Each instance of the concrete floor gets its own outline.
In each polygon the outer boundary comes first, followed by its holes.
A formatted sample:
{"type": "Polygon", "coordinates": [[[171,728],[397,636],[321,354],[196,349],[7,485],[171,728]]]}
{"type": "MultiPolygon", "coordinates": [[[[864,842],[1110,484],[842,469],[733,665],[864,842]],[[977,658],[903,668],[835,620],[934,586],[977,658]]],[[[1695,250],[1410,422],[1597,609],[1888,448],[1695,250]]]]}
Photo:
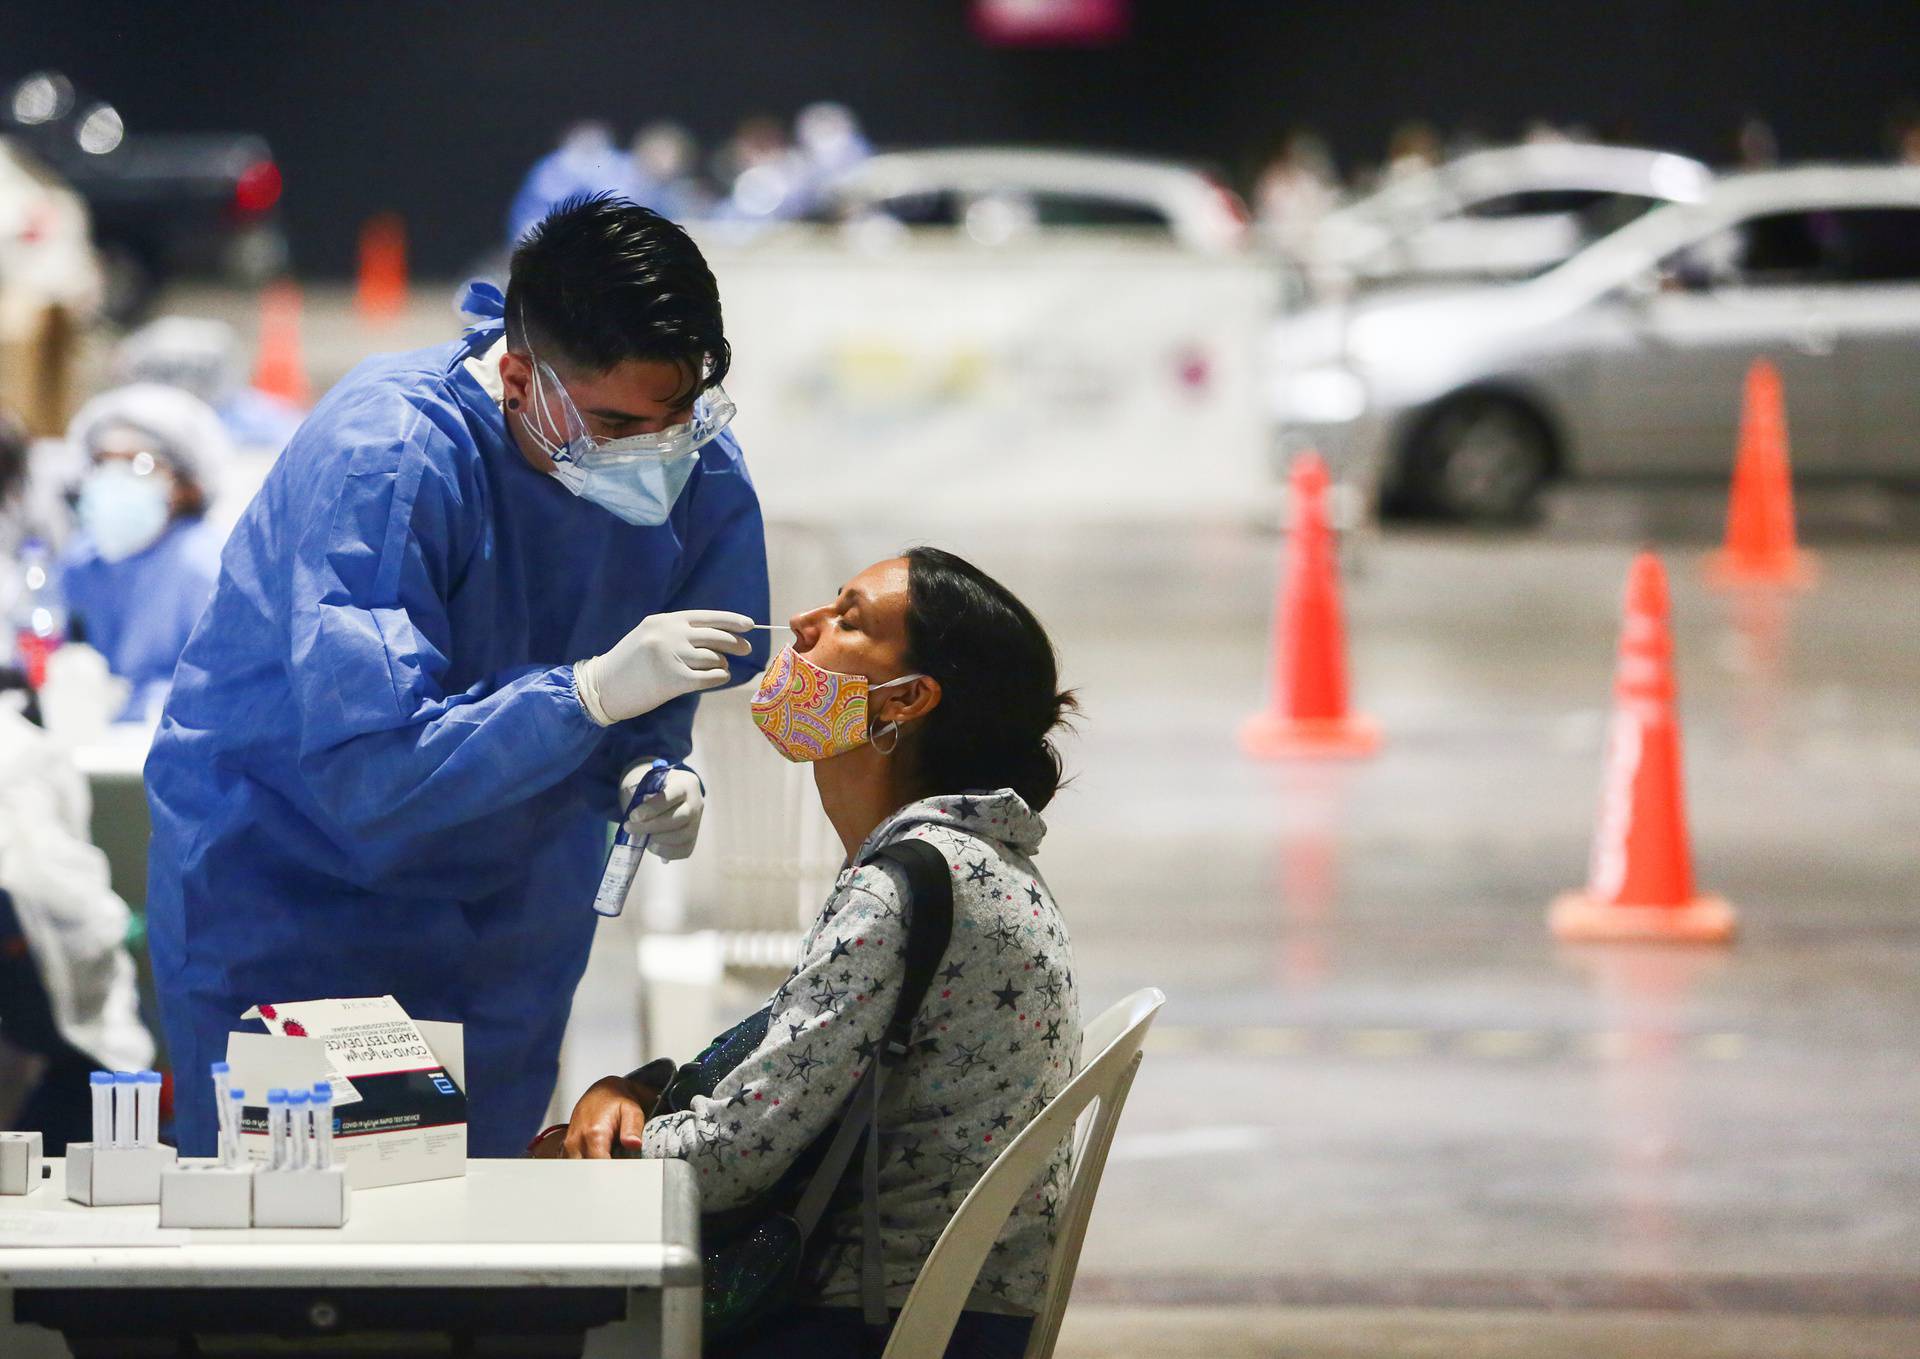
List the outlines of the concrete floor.
{"type": "MultiPolygon", "coordinates": [[[[1387,732],[1381,754],[1354,765],[1261,765],[1239,753],[1236,726],[1263,703],[1277,538],[1234,526],[1062,528],[1048,523],[932,530],[909,514],[832,533],[830,559],[776,580],[777,609],[815,602],[851,570],[920,536],[973,556],[1030,602],[1051,628],[1085,712],[1041,864],[1071,924],[1087,1013],[1149,983],[1169,994],[1102,1187],[1061,1355],[1884,1356],[1920,1354],[1920,582],[1920,506],[1852,489],[1802,495],[1802,523],[1825,565],[1818,591],[1782,605],[1732,604],[1700,586],[1696,564],[1719,529],[1718,493],[1587,490],[1559,497],[1545,526],[1509,536],[1402,530],[1349,543],[1347,587],[1355,699],[1387,732]],[[1621,586],[1634,547],[1661,543],[1672,575],[1696,876],[1740,910],[1740,941],[1710,951],[1558,947],[1544,925],[1548,900],[1582,882],[1595,809],[1621,586]]],[[[628,1065],[636,1013],[631,920],[609,926],[577,1002],[568,1084],[628,1065]]],[[[336,373],[360,342],[323,308],[308,331],[316,378],[336,373]]],[[[392,344],[447,334],[444,296],[425,290],[392,344]]]]}
{"type": "MultiPolygon", "coordinates": [[[[1228,529],[955,530],[935,536],[1003,576],[1049,623],[1086,713],[1040,863],[1070,919],[1088,1013],[1148,983],[1170,995],[1116,1145],[1088,1242],[1062,1355],[1887,1355],[1920,1353],[1920,891],[1920,541],[1909,504],[1844,491],[1806,499],[1826,570],[1818,592],[1780,606],[1734,605],[1700,586],[1696,563],[1718,527],[1713,496],[1588,490],[1562,498],[1543,529],[1505,536],[1399,531],[1353,544],[1347,585],[1355,698],[1388,734],[1378,757],[1353,765],[1267,765],[1243,757],[1234,731],[1262,701],[1275,539],[1228,529]],[[1633,547],[1650,538],[1668,543],[1697,878],[1740,910],[1741,940],[1724,950],[1557,947],[1544,926],[1547,902],[1583,880],[1595,807],[1621,584],[1633,547]]],[[[905,524],[840,534],[840,555],[856,567],[911,535],[905,524]]],[[[603,956],[580,996],[584,1021],[596,1005],[632,1005],[603,956]]]]}

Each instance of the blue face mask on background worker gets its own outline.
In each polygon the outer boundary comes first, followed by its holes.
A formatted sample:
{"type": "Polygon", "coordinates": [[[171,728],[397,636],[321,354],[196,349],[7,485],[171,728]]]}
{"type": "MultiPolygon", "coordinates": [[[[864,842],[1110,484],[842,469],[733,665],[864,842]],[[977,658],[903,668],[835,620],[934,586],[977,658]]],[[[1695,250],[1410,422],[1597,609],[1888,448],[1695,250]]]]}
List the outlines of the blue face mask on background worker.
{"type": "MultiPolygon", "coordinates": [[[[761,511],[737,443],[719,427],[689,452],[680,484],[648,492],[649,527],[570,492],[520,440],[496,390],[505,329],[497,290],[468,297],[484,319],[455,344],[367,360],[331,391],[295,436],[234,530],[213,601],[187,649],[146,771],[154,820],[149,899],[152,956],[174,1068],[204,1072],[249,1005],[297,998],[393,994],[412,1016],[465,1024],[471,1155],[515,1155],[538,1128],[555,1078],[558,1047],[597,917],[588,909],[629,772],[687,758],[697,693],[751,678],[764,665],[765,645],[738,634],[768,608],[761,511]]],[[[658,286],[631,276],[629,243],[639,238],[681,271],[676,298],[712,289],[711,275],[679,228],[625,204],[593,202],[562,210],[523,246],[514,277],[566,324],[566,305],[618,309],[623,293],[658,286]],[[556,303],[539,281],[605,273],[609,283],[556,303]]],[[[211,1097],[183,1083],[178,1140],[189,1154],[212,1147],[211,1097]]],[[[686,796],[658,815],[679,828],[655,839],[692,849],[686,796]]],[[[594,315],[594,334],[614,333],[648,308],[594,315]]]]}
{"type": "Polygon", "coordinates": [[[63,557],[60,574],[68,608],[86,639],[133,688],[121,718],[142,721],[156,717],[188,638],[213,592],[224,535],[204,514],[232,458],[232,448],[216,412],[190,393],[163,384],[137,383],[105,392],[84,405],[70,425],[69,442],[89,460],[90,469],[80,484],[76,512],[81,532],[63,557]]]}

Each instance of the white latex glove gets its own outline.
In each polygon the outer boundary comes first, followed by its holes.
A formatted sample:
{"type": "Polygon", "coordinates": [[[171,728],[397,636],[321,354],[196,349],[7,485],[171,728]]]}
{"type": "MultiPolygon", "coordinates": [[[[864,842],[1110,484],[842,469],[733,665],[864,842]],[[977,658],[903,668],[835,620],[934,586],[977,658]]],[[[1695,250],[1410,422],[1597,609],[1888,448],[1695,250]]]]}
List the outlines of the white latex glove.
{"type": "Polygon", "coordinates": [[[753,626],[751,618],[724,611],[694,610],[650,615],[607,652],[574,664],[575,687],[588,714],[602,726],[636,717],[682,695],[725,686],[729,679],[727,656],[747,656],[751,644],[742,634],[753,626]]]}
{"type": "MultiPolygon", "coordinates": [[[[684,859],[690,855],[697,837],[704,809],[704,799],[699,778],[689,770],[674,768],[665,773],[662,788],[638,805],[625,824],[628,834],[637,843],[645,840],[648,851],[665,861],[684,859]]],[[[622,779],[619,805],[626,806],[635,788],[651,770],[651,760],[631,767],[622,779]]]]}

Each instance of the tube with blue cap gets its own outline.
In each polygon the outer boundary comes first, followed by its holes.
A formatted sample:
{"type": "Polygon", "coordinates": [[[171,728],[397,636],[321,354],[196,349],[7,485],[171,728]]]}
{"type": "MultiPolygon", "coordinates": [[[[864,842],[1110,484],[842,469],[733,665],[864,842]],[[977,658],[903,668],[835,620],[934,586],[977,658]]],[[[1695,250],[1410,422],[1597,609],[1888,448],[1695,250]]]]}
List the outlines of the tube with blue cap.
{"type": "Polygon", "coordinates": [[[96,1071],[91,1074],[89,1079],[92,1108],[92,1146],[105,1147],[112,1145],[113,1129],[113,1104],[114,1078],[112,1072],[96,1071]]]}
{"type": "Polygon", "coordinates": [[[602,878],[593,901],[593,910],[605,917],[620,916],[649,839],[635,843],[627,830],[627,821],[645,799],[663,791],[667,774],[674,766],[666,759],[656,758],[646,774],[634,788],[609,852],[602,878]]]}

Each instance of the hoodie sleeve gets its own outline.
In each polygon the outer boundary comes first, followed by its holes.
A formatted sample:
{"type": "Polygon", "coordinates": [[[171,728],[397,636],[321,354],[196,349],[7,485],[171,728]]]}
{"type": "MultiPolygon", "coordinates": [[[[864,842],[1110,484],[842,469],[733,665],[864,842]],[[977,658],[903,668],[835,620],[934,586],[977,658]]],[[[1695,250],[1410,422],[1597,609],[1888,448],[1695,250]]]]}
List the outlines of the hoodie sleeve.
{"type": "Polygon", "coordinates": [[[690,1110],[649,1120],[643,1130],[642,1155],[686,1159],[695,1169],[704,1207],[713,1210],[737,1206],[766,1190],[837,1117],[877,1050],[904,979],[905,919],[900,905],[905,895],[891,868],[867,864],[842,884],[810,938],[796,971],[769,1000],[769,1028],[763,1044],[718,1085],[713,1098],[696,1097],[690,1110]]]}

